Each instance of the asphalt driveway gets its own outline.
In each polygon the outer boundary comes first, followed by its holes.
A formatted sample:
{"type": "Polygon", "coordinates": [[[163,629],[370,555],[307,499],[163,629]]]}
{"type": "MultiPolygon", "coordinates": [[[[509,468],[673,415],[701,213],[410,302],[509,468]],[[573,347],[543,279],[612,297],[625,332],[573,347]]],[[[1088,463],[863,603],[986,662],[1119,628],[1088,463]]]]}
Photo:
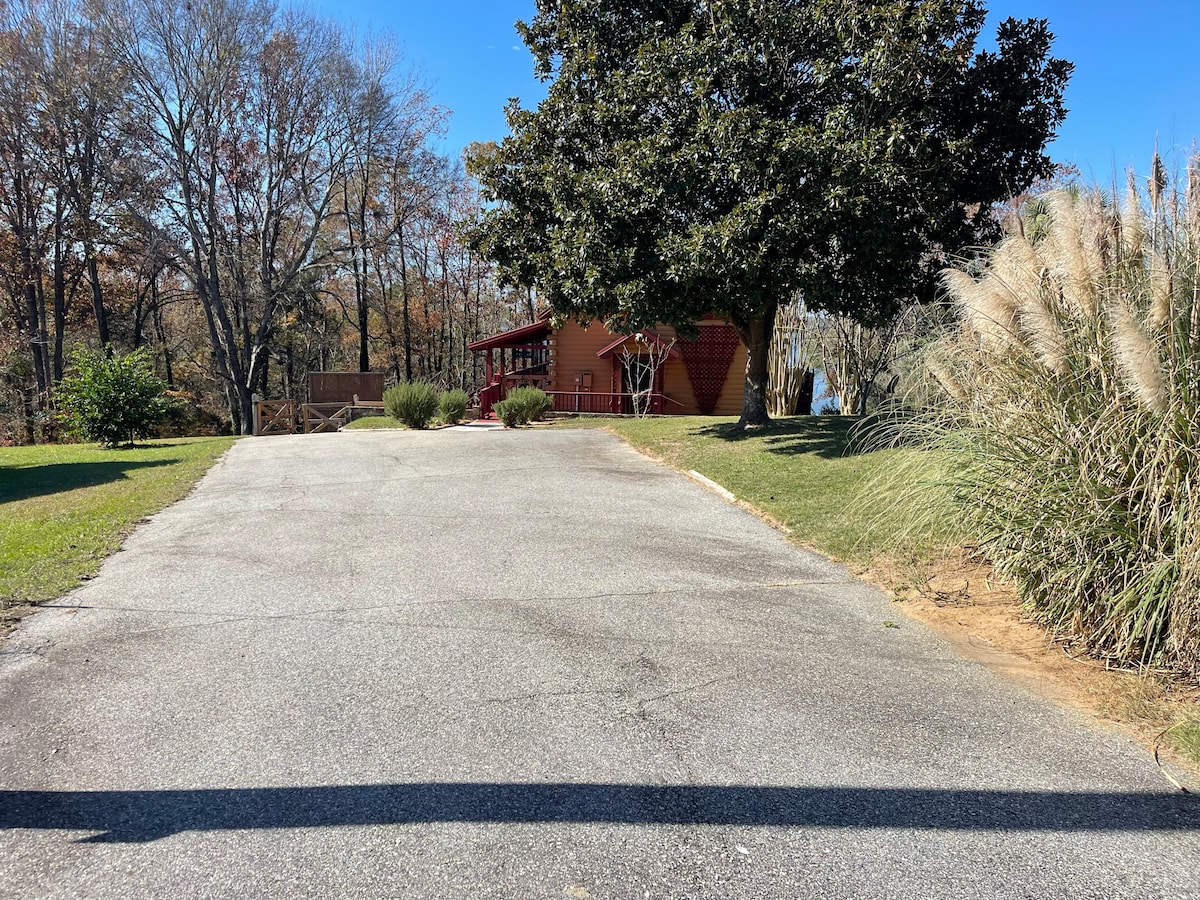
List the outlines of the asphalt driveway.
{"type": "Polygon", "coordinates": [[[1142,749],[997,679],[900,614],[884,597],[698,486],[595,431],[450,429],[249,439],[239,442],[189,497],[144,525],[86,586],[29,619],[0,650],[0,897],[1200,897],[1200,803],[1174,792],[1142,749]]]}

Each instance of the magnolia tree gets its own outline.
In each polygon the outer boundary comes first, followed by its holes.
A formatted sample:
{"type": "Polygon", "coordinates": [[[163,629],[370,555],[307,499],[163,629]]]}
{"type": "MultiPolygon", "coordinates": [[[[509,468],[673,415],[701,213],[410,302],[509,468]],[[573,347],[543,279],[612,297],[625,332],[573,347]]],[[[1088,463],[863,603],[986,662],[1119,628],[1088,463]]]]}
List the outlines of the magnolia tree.
{"type": "Polygon", "coordinates": [[[699,316],[715,312],[730,319],[749,350],[741,426],[767,424],[768,358],[779,303],[801,292],[813,308],[835,311],[867,324],[886,320],[905,303],[930,293],[945,253],[978,239],[994,204],[1052,171],[1043,149],[1066,114],[1061,99],[1072,65],[1050,56],[1052,37],[1044,19],[1002,22],[993,52],[976,49],[986,12],[980,0],[861,0],[662,0],[651,5],[605,0],[578,3],[538,0],[536,16],[517,26],[550,89],[535,111],[509,105],[510,134],[500,145],[477,146],[468,161],[492,205],[472,237],[511,283],[533,286],[558,316],[600,321],[625,333],[666,321],[687,337],[699,316]]]}

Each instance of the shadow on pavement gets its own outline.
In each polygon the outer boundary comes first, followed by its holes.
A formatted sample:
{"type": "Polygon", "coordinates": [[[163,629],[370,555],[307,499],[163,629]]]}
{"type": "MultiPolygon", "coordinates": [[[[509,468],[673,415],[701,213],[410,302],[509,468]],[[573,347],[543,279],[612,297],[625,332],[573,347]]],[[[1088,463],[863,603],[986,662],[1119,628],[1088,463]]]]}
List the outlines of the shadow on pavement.
{"type": "Polygon", "coordinates": [[[66,791],[0,790],[0,828],[98,831],[84,842],[146,842],[187,831],[445,823],[600,823],[642,825],[715,825],[761,827],[813,827],[1075,832],[1200,832],[1200,803],[1195,796],[1161,793],[1003,791],[888,788],[728,786],[673,786],[618,784],[418,783],[313,787],[172,790],[66,791]]]}

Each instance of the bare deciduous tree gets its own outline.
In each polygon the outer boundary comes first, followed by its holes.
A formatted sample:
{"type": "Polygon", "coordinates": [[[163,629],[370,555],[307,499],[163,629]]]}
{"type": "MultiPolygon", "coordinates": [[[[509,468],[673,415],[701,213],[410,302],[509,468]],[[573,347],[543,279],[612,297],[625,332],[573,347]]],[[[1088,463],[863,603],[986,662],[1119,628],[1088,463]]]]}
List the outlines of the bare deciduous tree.
{"type": "Polygon", "coordinates": [[[840,412],[845,415],[864,415],[868,410],[868,404],[891,392],[897,379],[894,369],[898,356],[916,336],[913,332],[914,307],[909,307],[883,326],[868,327],[846,317],[822,314],[814,318],[814,339],[828,389],[837,399],[840,412]]]}
{"type": "Polygon", "coordinates": [[[480,215],[478,193],[459,165],[429,147],[446,117],[388,42],[353,42],[340,27],[268,0],[13,0],[0,9],[0,366],[8,391],[0,415],[0,439],[32,440],[35,422],[47,421],[68,344],[125,349],[151,344],[166,378],[213,412],[223,404],[238,431],[251,427],[253,393],[294,396],[312,369],[387,367],[396,378],[420,377],[471,389],[480,374],[468,342],[508,325],[518,312],[492,280],[491,270],[458,239],[460,222],[480,215]]]}
{"type": "Polygon", "coordinates": [[[140,211],[142,220],[173,245],[205,311],[218,375],[224,380],[235,427],[245,432],[252,423],[252,396],[264,379],[270,339],[280,310],[309,268],[323,263],[330,250],[317,244],[336,192],[347,178],[355,125],[362,112],[360,74],[338,29],[295,10],[280,12],[260,0],[219,0],[198,5],[178,0],[116,0],[107,8],[106,33],[112,54],[127,68],[159,163],[171,182],[162,209],[140,211]]]}
{"type": "Polygon", "coordinates": [[[802,407],[802,397],[807,393],[808,405],[811,406],[812,378],[812,348],[810,343],[812,318],[808,312],[802,298],[798,297],[785,305],[781,305],[776,315],[768,368],[768,385],[767,392],[768,410],[771,416],[785,417],[801,413],[807,414],[810,410],[802,407]]]}
{"type": "Polygon", "coordinates": [[[632,412],[635,417],[643,418],[654,412],[654,401],[660,370],[670,356],[676,342],[674,338],[665,342],[658,338],[649,336],[643,332],[637,332],[629,338],[636,343],[638,349],[623,349],[621,357],[623,369],[631,397],[632,412]]]}

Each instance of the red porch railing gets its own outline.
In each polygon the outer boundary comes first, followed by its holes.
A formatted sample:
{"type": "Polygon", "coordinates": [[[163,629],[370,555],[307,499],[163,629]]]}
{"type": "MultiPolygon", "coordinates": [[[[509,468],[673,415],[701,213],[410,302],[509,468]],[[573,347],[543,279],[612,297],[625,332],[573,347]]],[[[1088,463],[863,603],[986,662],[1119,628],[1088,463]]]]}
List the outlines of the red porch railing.
{"type": "Polygon", "coordinates": [[[682,404],[661,393],[644,394],[591,392],[569,392],[551,391],[547,394],[553,399],[553,411],[616,415],[631,415],[635,413],[634,400],[637,396],[642,411],[653,415],[661,415],[669,411],[678,413],[683,410],[682,404]]]}
{"type": "Polygon", "coordinates": [[[480,390],[479,396],[480,402],[480,418],[486,418],[490,414],[495,403],[499,403],[502,398],[501,393],[501,386],[499,382],[495,382],[480,390]]]}
{"type": "MultiPolygon", "coordinates": [[[[634,398],[638,399],[642,412],[652,415],[677,414],[683,411],[683,404],[661,393],[653,393],[636,395],[631,393],[546,391],[552,402],[552,410],[558,412],[610,415],[633,415],[635,411],[634,398]]],[[[501,382],[495,382],[479,391],[480,417],[487,417],[492,411],[494,405],[504,399],[507,392],[503,387],[510,389],[518,385],[514,383],[503,386],[501,382]]]]}

